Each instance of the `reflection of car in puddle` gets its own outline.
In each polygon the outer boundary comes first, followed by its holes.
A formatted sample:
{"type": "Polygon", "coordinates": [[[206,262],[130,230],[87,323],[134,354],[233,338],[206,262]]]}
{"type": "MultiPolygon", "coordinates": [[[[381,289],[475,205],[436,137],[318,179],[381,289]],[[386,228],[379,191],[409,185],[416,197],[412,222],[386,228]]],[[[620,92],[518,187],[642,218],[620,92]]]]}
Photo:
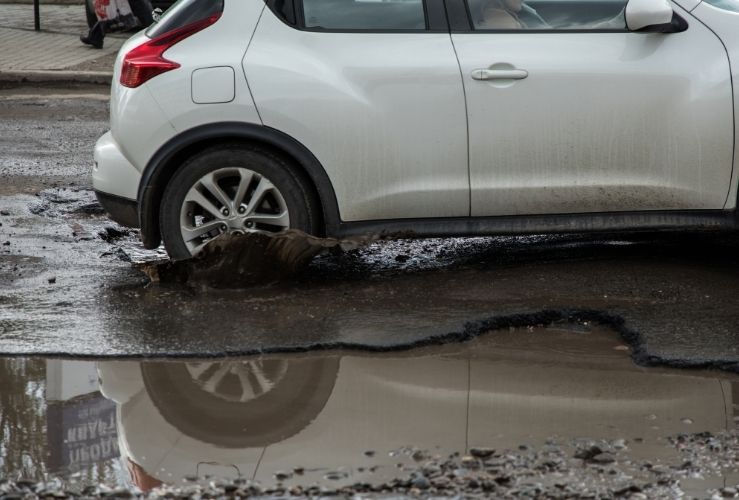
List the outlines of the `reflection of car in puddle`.
{"type": "Polygon", "coordinates": [[[199,388],[220,400],[231,402],[246,402],[257,398],[268,392],[276,386],[287,372],[288,364],[283,360],[264,360],[260,360],[240,362],[191,362],[185,363],[185,367],[192,380],[196,382],[199,388]]]}
{"type": "Polygon", "coordinates": [[[361,356],[262,358],[250,360],[173,363],[104,362],[99,364],[103,394],[119,403],[118,418],[121,454],[133,465],[134,479],[142,490],[161,481],[178,484],[186,477],[208,474],[230,478],[241,477],[271,484],[274,472],[299,467],[323,480],[326,472],[341,467],[348,482],[385,480],[398,474],[399,456],[386,453],[406,445],[440,452],[464,451],[469,446],[491,446],[500,450],[524,444],[542,444],[548,437],[645,440],[630,452],[652,458],[669,457],[670,451],[661,437],[687,432],[716,431],[734,427],[735,384],[717,374],[642,369],[633,365],[624,352],[613,350],[613,338],[549,332],[535,336],[536,343],[511,348],[513,333],[496,345],[488,338],[423,356],[365,357],[361,356]],[[377,450],[375,457],[363,455],[365,450],[377,450]],[[372,465],[380,466],[371,474],[367,468],[372,465]],[[596,344],[597,353],[587,351],[596,344]]]}
{"type": "Polygon", "coordinates": [[[142,380],[148,395],[163,419],[190,437],[203,442],[228,448],[253,447],[264,446],[287,438],[304,428],[322,409],[332,390],[338,368],[338,359],[315,358],[298,360],[264,359],[241,361],[170,363],[141,363],[142,380]]]}

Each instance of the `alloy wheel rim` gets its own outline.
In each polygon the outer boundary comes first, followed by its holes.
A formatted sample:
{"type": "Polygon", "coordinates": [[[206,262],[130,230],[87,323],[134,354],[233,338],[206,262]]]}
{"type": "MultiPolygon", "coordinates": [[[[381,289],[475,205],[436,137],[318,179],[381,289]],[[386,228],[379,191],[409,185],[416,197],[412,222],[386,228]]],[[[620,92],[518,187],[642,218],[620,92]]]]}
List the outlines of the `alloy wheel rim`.
{"type": "Polygon", "coordinates": [[[193,381],[204,391],[226,402],[245,403],[258,398],[270,392],[277,386],[287,373],[288,363],[284,360],[257,360],[253,361],[190,362],[185,365],[188,372],[193,381]]]}
{"type": "Polygon", "coordinates": [[[234,233],[238,234],[258,231],[277,232],[290,228],[290,219],[285,199],[271,181],[261,174],[243,167],[230,167],[218,169],[207,174],[194,183],[185,196],[180,212],[180,222],[181,236],[191,255],[196,255],[211,239],[226,233],[234,233]]]}

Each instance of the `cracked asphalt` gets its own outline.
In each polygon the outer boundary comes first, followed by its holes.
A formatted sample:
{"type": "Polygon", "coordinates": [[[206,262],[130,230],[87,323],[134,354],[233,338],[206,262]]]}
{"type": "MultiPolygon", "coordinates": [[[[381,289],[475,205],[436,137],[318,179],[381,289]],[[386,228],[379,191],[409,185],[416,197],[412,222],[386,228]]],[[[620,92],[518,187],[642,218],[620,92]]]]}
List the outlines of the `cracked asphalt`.
{"type": "Polygon", "coordinates": [[[0,353],[11,355],[51,354],[92,357],[211,356],[333,348],[394,350],[432,343],[468,340],[477,335],[508,328],[565,323],[606,325],[623,337],[637,363],[719,368],[739,373],[739,238],[731,234],[688,233],[597,236],[572,235],[377,242],[356,250],[321,254],[296,276],[243,289],[216,289],[196,284],[153,283],[132,263],[162,259],[162,253],[144,251],[137,242],[137,235],[113,224],[99,211],[91,191],[89,170],[94,142],[107,128],[107,97],[95,88],[66,89],[0,89],[0,353]]]}

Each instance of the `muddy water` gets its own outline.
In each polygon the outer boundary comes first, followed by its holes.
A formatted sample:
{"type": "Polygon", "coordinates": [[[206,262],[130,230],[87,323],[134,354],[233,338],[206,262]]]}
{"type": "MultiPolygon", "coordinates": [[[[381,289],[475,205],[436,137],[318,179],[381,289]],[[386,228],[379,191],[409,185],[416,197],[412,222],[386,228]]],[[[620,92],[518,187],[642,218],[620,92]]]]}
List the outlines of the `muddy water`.
{"type": "Polygon", "coordinates": [[[334,250],[338,251],[353,250],[370,243],[370,238],[351,240],[340,240],[329,238],[318,238],[297,230],[287,230],[276,234],[261,231],[244,234],[231,234],[223,235],[208,242],[195,258],[174,262],[167,259],[134,262],[134,266],[142,271],[153,283],[174,283],[206,286],[216,288],[232,288],[241,289],[268,284],[276,281],[285,280],[305,270],[314,257],[322,252],[334,250]]]}
{"type": "Polygon", "coordinates": [[[605,496],[620,490],[672,496],[682,491],[705,498],[712,491],[739,483],[737,427],[739,420],[739,378],[716,372],[639,368],[630,361],[628,349],[614,332],[583,324],[562,324],[551,327],[500,331],[463,344],[420,349],[400,354],[376,356],[337,352],[323,354],[169,361],[112,361],[84,362],[60,359],[0,359],[0,477],[51,482],[59,487],[78,491],[101,482],[111,489],[144,490],[168,485],[185,488],[238,480],[257,488],[322,488],[326,491],[362,486],[397,493],[408,493],[410,481],[443,495],[445,476],[437,471],[446,469],[462,491],[480,491],[475,482],[483,474],[499,494],[523,495],[536,485],[540,492],[579,491],[605,496]]]}

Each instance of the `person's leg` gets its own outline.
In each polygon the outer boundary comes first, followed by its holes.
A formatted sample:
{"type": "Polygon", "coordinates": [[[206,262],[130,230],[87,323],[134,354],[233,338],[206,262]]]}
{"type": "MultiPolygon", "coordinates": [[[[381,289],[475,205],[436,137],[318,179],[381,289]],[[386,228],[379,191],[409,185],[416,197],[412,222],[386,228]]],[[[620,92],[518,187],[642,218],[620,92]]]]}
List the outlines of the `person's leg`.
{"type": "Polygon", "coordinates": [[[130,7],[133,13],[139,20],[143,27],[149,27],[153,22],[153,15],[152,17],[153,8],[150,0],[129,0],[130,7]]]}
{"type": "Polygon", "coordinates": [[[84,43],[100,49],[103,47],[103,43],[107,27],[108,21],[98,21],[89,31],[88,36],[81,36],[80,40],[84,43]]]}

